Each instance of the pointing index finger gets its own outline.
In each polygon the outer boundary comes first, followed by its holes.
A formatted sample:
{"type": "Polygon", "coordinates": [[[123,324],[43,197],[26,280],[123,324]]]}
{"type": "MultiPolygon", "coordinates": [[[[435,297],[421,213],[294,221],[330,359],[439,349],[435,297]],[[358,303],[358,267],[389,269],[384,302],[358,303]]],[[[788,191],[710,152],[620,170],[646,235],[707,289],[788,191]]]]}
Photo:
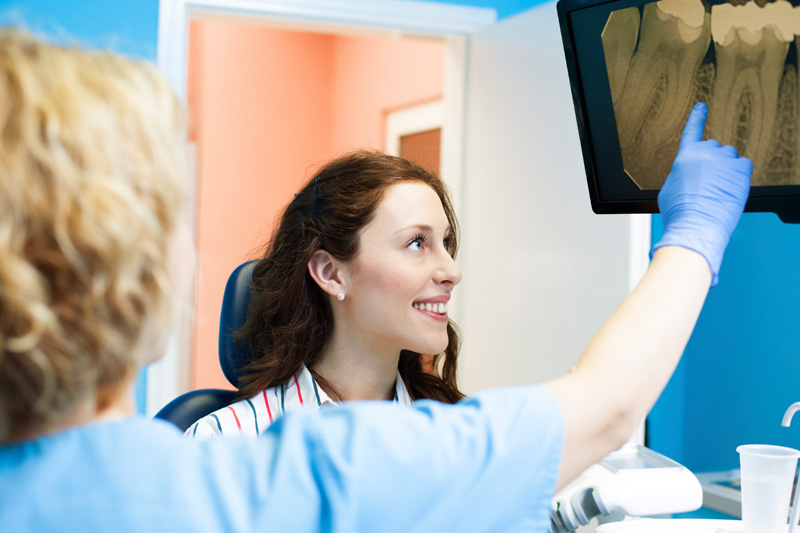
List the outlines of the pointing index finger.
{"type": "Polygon", "coordinates": [[[679,150],[688,145],[701,141],[708,113],[708,108],[704,103],[700,102],[694,106],[690,113],[685,127],[681,136],[680,145],[679,150]]]}

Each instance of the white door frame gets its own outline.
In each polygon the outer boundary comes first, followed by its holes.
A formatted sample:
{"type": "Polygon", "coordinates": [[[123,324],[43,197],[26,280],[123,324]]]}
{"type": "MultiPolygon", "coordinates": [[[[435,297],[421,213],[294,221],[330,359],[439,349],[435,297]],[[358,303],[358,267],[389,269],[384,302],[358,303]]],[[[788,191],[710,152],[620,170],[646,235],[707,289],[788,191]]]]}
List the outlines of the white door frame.
{"type": "Polygon", "coordinates": [[[437,100],[389,112],[386,118],[386,127],[385,140],[386,152],[391,155],[400,156],[401,141],[403,136],[443,128],[444,122],[444,103],[442,99],[437,100]]]}
{"type": "MultiPolygon", "coordinates": [[[[335,30],[346,33],[365,30],[381,34],[430,36],[444,39],[447,47],[444,78],[445,113],[442,141],[441,176],[451,187],[457,211],[460,202],[463,138],[463,118],[467,55],[467,38],[471,33],[496,23],[496,10],[410,0],[159,0],[157,65],[185,104],[187,79],[189,23],[192,18],[223,17],[252,20],[310,30],[335,30]]],[[[185,391],[187,370],[177,335],[163,360],[148,366],[146,410],[152,416],[164,405],[185,391]]]]}
{"type": "Polygon", "coordinates": [[[190,19],[206,16],[218,16],[301,24],[311,26],[377,30],[397,34],[425,35],[439,37],[464,37],[496,22],[496,10],[409,0],[160,0],[159,8],[157,64],[180,96],[185,98],[188,38],[188,23],[190,19]]]}

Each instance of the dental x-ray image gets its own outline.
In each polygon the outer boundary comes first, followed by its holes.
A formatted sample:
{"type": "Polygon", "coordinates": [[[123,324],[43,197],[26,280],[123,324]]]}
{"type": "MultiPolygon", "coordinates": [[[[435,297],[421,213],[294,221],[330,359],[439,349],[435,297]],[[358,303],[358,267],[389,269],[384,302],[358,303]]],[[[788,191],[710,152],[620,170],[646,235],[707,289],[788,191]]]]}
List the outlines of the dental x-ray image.
{"type": "Polygon", "coordinates": [[[771,2],[738,0],[710,5],[702,0],[661,0],[643,5],[612,11],[606,21],[601,37],[624,170],[641,190],[659,189],[668,174],[677,151],[681,132],[691,107],[698,101],[705,101],[710,108],[705,136],[733,146],[754,163],[753,186],[800,184],[800,151],[797,50],[800,33],[800,8],[785,0],[771,2]]]}

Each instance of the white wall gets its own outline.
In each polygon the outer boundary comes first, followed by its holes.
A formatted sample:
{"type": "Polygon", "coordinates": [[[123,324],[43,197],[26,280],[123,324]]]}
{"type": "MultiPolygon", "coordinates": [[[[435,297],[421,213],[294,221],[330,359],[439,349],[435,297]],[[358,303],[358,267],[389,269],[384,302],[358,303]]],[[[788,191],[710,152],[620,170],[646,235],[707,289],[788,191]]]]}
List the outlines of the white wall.
{"type": "Polygon", "coordinates": [[[460,207],[462,230],[461,266],[464,276],[458,292],[457,321],[462,327],[464,343],[460,365],[460,381],[466,393],[486,387],[538,382],[563,374],[577,359],[590,338],[628,291],[631,218],[624,216],[594,215],[591,208],[555,6],[552,2],[506,20],[475,35],[470,42],[467,98],[465,167],[460,207]]]}

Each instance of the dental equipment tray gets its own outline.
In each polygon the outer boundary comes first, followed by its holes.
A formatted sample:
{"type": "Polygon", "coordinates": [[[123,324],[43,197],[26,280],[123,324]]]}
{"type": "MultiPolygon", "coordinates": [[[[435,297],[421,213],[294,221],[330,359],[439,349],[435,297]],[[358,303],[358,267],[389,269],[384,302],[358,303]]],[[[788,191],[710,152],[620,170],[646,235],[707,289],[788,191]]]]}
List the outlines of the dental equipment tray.
{"type": "Polygon", "coordinates": [[[703,489],[703,503],[704,507],[739,518],[741,518],[741,491],[740,472],[738,468],[733,470],[716,472],[697,473],[697,477],[700,482],[703,489]]]}
{"type": "MultiPolygon", "coordinates": [[[[699,473],[696,475],[703,489],[703,506],[737,518],[741,518],[741,481],[739,468],[731,470],[699,473]]],[[[797,489],[798,477],[800,477],[800,471],[797,471],[795,478],[791,500],[794,501],[794,493],[797,489]]]]}
{"type": "Polygon", "coordinates": [[[800,222],[800,82],[794,29],[786,26],[794,19],[792,2],[781,0],[760,6],[753,0],[737,7],[727,2],[695,0],[558,0],[557,8],[592,207],[596,213],[658,213],[657,193],[669,173],[689,111],[700,100],[710,106],[705,136],[731,145],[755,163],[751,190],[745,212],[774,212],[785,222],[800,222]]]}

